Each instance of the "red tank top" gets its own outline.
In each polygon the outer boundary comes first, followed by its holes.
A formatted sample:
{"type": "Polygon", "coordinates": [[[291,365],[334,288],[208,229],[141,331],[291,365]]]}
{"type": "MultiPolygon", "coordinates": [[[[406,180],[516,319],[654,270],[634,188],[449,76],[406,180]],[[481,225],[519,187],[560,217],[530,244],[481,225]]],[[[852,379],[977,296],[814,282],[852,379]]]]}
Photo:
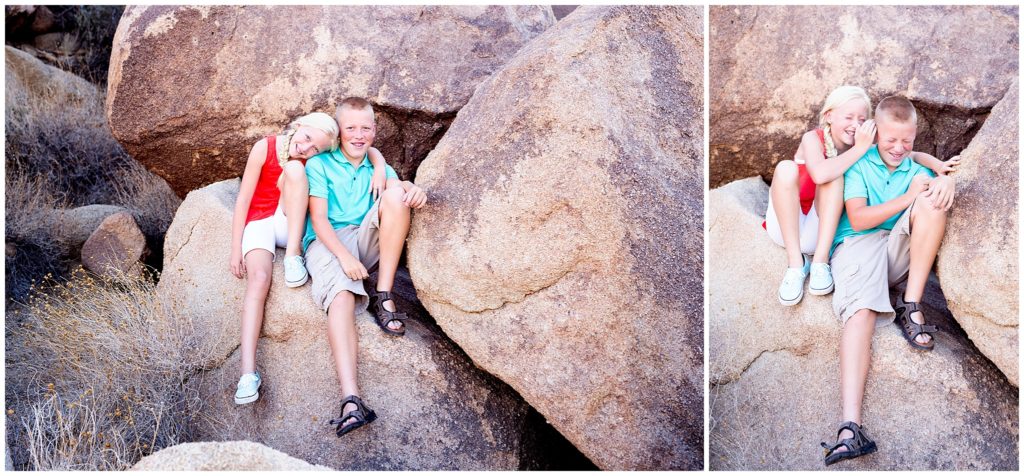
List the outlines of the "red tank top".
{"type": "MultiPolygon", "coordinates": [[[[276,136],[266,136],[267,144],[267,156],[261,170],[259,178],[250,203],[245,223],[270,217],[274,215],[280,200],[280,190],[277,186],[278,179],[283,171],[278,161],[276,150],[276,136]]],[[[298,159],[305,165],[306,159],[298,159]]]]}
{"type": "MultiPolygon", "coordinates": [[[[806,215],[812,207],[816,192],[816,185],[808,172],[804,163],[798,163],[798,176],[799,196],[802,213],[806,215]]],[[[824,159],[828,159],[824,152],[824,133],[823,129],[819,128],[815,130],[822,146],[824,159]]],[[[762,225],[766,230],[766,221],[762,225]]]]}

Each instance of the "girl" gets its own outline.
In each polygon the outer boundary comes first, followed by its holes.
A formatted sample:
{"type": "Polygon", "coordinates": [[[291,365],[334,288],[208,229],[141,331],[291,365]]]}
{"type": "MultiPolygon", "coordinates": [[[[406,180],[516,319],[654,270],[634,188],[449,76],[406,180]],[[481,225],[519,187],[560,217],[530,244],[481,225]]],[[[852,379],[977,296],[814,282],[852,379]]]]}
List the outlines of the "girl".
{"type": "MultiPolygon", "coordinates": [[[[285,247],[284,272],[287,287],[302,286],[309,278],[301,252],[301,240],[304,234],[309,196],[304,164],[312,155],[338,148],[339,128],[331,115],[317,112],[300,117],[292,122],[283,134],[264,137],[252,147],[242,178],[232,222],[232,246],[229,269],[237,278],[248,277],[243,301],[241,335],[241,377],[237,385],[235,404],[242,404],[257,401],[261,377],[255,369],[255,352],[263,317],[265,301],[269,292],[276,247],[285,247]]],[[[369,153],[375,172],[370,187],[375,196],[383,189],[385,164],[378,149],[371,148],[369,153]]]]}
{"type": "MultiPolygon", "coordinates": [[[[874,121],[870,120],[871,101],[862,87],[840,86],[829,94],[819,114],[819,127],[804,134],[793,161],[783,160],[776,167],[771,186],[764,227],[773,241],[786,249],[788,265],[778,292],[779,303],[786,306],[796,305],[802,299],[805,279],[810,275],[809,292],[815,295],[825,295],[833,291],[834,285],[828,261],[830,248],[843,210],[843,175],[872,145],[876,132],[874,121]],[[804,254],[813,254],[813,260],[809,262],[804,254]]],[[[959,162],[958,158],[943,162],[928,154],[913,151],[911,158],[939,175],[952,171],[959,162]]]]}

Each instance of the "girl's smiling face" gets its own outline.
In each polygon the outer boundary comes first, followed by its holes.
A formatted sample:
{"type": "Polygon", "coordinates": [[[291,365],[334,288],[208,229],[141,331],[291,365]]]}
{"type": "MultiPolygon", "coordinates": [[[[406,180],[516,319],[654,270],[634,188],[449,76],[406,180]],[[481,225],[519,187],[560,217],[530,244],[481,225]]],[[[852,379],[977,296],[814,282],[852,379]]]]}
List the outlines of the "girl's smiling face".
{"type": "Polygon", "coordinates": [[[868,119],[868,106],[863,100],[857,99],[852,99],[835,108],[826,112],[824,118],[831,126],[831,132],[834,142],[844,144],[847,148],[855,144],[856,129],[868,119]]]}
{"type": "Polygon", "coordinates": [[[307,159],[330,148],[333,139],[325,132],[314,127],[306,126],[300,126],[293,136],[288,150],[290,158],[303,159],[307,159]]]}

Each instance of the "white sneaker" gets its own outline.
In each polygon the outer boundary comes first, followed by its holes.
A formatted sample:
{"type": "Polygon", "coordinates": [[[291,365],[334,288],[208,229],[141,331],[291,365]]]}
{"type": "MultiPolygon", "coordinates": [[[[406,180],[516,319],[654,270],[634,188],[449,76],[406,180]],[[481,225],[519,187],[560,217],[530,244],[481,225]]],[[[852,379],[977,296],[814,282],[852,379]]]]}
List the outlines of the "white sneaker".
{"type": "Polygon", "coordinates": [[[779,302],[785,306],[791,306],[800,302],[803,296],[804,283],[809,273],[810,263],[808,259],[804,256],[804,263],[802,267],[798,268],[787,268],[779,289],[779,302]]]}
{"type": "Polygon", "coordinates": [[[258,372],[243,374],[237,385],[237,389],[234,399],[235,403],[239,405],[256,401],[259,397],[258,390],[261,384],[261,378],[258,372]]]}
{"type": "Polygon", "coordinates": [[[298,287],[303,285],[308,279],[308,275],[303,257],[296,255],[297,256],[286,257],[283,262],[286,285],[289,287],[298,287]]]}
{"type": "Polygon", "coordinates": [[[826,295],[832,292],[834,288],[834,282],[831,273],[831,269],[829,265],[824,263],[813,263],[810,267],[810,277],[808,287],[808,291],[813,295],[826,295]]]}

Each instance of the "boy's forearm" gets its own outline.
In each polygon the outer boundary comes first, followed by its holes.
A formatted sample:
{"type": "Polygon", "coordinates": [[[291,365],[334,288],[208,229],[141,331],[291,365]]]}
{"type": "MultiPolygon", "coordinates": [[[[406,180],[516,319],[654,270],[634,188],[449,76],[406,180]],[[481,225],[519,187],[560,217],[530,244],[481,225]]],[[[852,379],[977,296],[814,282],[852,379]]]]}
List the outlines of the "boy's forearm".
{"type": "Polygon", "coordinates": [[[347,255],[352,256],[335,234],[333,229],[326,217],[310,217],[316,237],[333,255],[340,257],[347,255]]]}
{"type": "Polygon", "coordinates": [[[913,203],[914,197],[907,192],[894,199],[877,205],[871,206],[847,207],[847,214],[849,218],[851,226],[855,231],[861,231],[877,227],[895,215],[905,210],[913,203]]]}

